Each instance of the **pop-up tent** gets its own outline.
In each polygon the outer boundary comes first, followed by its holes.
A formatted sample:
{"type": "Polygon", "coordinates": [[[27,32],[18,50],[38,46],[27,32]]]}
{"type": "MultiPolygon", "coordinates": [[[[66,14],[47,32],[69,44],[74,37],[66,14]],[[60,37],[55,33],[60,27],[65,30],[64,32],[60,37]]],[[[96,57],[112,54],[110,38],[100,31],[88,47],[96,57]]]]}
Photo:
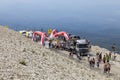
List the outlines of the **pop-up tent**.
{"type": "Polygon", "coordinates": [[[59,32],[55,34],[54,33],[54,38],[58,37],[59,36],[64,36],[66,40],[69,40],[69,36],[67,32],[63,31],[62,31],[60,32],[59,32]]]}
{"type": "Polygon", "coordinates": [[[36,35],[42,36],[41,37],[41,44],[44,45],[45,38],[47,38],[48,37],[46,33],[45,32],[35,31],[33,34],[33,38],[32,36],[33,42],[36,37],[36,35]]]}

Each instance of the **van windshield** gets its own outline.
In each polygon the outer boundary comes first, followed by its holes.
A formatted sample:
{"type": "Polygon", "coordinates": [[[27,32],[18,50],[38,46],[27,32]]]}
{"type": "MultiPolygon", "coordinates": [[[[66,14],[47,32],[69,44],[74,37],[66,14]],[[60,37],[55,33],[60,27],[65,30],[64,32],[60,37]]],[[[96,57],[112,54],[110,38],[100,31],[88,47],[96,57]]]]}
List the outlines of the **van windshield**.
{"type": "Polygon", "coordinates": [[[77,47],[80,48],[88,48],[88,44],[77,44],[77,47]]]}

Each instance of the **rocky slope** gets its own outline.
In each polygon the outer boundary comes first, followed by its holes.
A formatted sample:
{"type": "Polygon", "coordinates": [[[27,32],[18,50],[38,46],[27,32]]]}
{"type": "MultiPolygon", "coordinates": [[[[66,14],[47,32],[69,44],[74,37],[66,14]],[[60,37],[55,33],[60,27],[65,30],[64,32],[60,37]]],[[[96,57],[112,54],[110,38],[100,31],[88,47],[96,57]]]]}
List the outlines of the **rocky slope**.
{"type": "Polygon", "coordinates": [[[6,28],[0,27],[0,80],[113,80],[111,79],[107,79],[105,76],[101,75],[96,71],[91,70],[82,64],[70,59],[67,57],[62,56],[58,54],[53,50],[50,50],[45,48],[34,42],[30,39],[28,39],[21,35],[19,33],[12,30],[6,28]]]}

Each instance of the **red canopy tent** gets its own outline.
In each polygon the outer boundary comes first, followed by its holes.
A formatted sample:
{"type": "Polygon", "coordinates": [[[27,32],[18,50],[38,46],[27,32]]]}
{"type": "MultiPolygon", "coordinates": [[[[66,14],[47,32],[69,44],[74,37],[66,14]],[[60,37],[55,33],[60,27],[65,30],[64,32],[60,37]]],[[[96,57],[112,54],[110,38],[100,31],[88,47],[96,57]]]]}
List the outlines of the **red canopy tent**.
{"type": "Polygon", "coordinates": [[[35,31],[33,34],[32,40],[33,38],[33,41],[36,36],[37,35],[41,36],[41,44],[44,45],[45,38],[48,38],[48,36],[45,32],[35,31]]]}
{"type": "Polygon", "coordinates": [[[64,36],[66,40],[69,40],[69,36],[67,32],[63,31],[59,32],[55,34],[54,33],[54,38],[60,36],[64,36]]]}

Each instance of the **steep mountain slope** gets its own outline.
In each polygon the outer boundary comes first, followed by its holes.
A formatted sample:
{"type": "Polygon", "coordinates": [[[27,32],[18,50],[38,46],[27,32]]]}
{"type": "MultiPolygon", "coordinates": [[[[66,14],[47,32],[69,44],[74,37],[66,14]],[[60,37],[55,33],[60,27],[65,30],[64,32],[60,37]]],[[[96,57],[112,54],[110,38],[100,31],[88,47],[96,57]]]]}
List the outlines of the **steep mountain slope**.
{"type": "Polygon", "coordinates": [[[36,43],[35,43],[31,40],[24,37],[17,32],[14,31],[6,28],[0,27],[0,80],[105,80],[103,75],[103,77],[96,72],[94,72],[87,68],[83,65],[79,64],[76,62],[58,54],[57,55],[55,51],[52,51],[43,47],[36,43]]]}

